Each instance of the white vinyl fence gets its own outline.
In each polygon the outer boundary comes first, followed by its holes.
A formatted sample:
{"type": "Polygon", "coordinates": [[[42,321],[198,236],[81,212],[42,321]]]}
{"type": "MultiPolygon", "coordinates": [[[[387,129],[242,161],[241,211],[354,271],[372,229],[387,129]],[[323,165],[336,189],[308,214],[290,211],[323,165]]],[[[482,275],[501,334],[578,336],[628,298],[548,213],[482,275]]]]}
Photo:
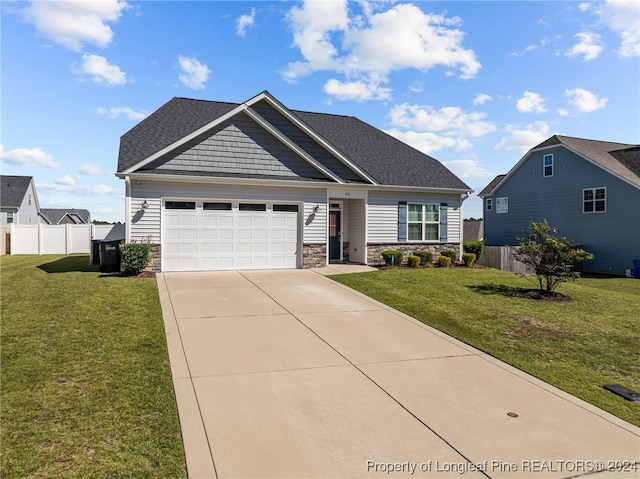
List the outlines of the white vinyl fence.
{"type": "Polygon", "coordinates": [[[52,225],[17,225],[11,224],[9,230],[9,253],[13,255],[46,254],[90,254],[92,250],[92,240],[115,240],[124,238],[124,224],[108,225],[78,224],[52,225]]]}

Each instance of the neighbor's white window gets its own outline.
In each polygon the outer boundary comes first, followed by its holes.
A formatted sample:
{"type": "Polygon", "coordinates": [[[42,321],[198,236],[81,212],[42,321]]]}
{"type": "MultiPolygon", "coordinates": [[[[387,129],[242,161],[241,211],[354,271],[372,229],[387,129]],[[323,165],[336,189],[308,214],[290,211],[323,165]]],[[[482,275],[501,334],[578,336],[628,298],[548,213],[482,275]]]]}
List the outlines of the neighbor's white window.
{"type": "Polygon", "coordinates": [[[496,213],[507,213],[508,211],[508,197],[499,197],[501,198],[496,198],[496,213]]]}
{"type": "Polygon", "coordinates": [[[553,175],[553,171],[554,161],[553,154],[543,155],[543,171],[544,177],[554,176],[553,175]]]}
{"type": "Polygon", "coordinates": [[[28,194],[28,205],[30,206],[32,203],[32,195],[30,194],[28,194]]]}
{"type": "Polygon", "coordinates": [[[7,212],[7,224],[10,224],[14,222],[14,212],[7,212]]]}
{"type": "Polygon", "coordinates": [[[487,211],[491,211],[492,209],[492,198],[487,198],[486,201],[486,209],[487,211]]]}
{"type": "Polygon", "coordinates": [[[583,190],[583,213],[600,212],[606,212],[606,188],[602,187],[600,188],[592,188],[583,190]]]}
{"type": "Polygon", "coordinates": [[[439,241],[439,204],[408,204],[408,216],[407,223],[408,233],[407,237],[409,241],[439,241]]]}

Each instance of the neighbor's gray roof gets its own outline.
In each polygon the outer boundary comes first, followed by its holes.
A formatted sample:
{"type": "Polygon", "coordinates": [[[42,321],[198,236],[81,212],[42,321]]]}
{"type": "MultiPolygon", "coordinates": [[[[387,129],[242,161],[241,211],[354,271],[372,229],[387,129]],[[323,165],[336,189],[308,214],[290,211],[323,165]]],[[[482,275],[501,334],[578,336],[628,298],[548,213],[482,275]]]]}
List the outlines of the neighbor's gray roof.
{"type": "Polygon", "coordinates": [[[628,144],[595,140],[586,139],[557,135],[554,136],[533,148],[532,151],[541,148],[556,145],[563,144],[586,157],[597,163],[606,169],[618,175],[639,186],[640,186],[640,145],[628,144]]]}
{"type": "MultiPolygon", "coordinates": [[[[531,149],[525,157],[536,150],[553,146],[564,145],[595,162],[605,169],[627,180],[640,187],[640,145],[628,144],[571,137],[560,135],[554,135],[531,149]]],[[[477,195],[482,197],[490,194],[498,185],[506,175],[498,175],[477,195]]]]}
{"type": "Polygon", "coordinates": [[[466,220],[466,218],[463,222],[463,237],[464,241],[475,241],[483,239],[484,235],[483,221],[482,219],[474,220],[466,220]]]}
{"type": "Polygon", "coordinates": [[[481,196],[489,195],[494,188],[499,184],[506,175],[507,174],[502,174],[496,176],[479,194],[478,192],[478,196],[483,197],[481,196]]]}
{"type": "Polygon", "coordinates": [[[16,208],[20,207],[29,186],[32,180],[32,176],[16,176],[0,175],[0,206],[6,208],[16,208]]]}
{"type": "MultiPolygon", "coordinates": [[[[292,114],[380,184],[385,185],[409,186],[471,190],[468,186],[438,161],[355,117],[290,110],[292,114]]],[[[239,104],[180,98],[174,98],[121,137],[118,165],[118,172],[122,172],[239,106],[239,104]]]]}
{"type": "Polygon", "coordinates": [[[80,217],[85,224],[90,223],[90,212],[85,209],[77,209],[73,208],[67,209],[61,209],[41,208],[40,212],[50,224],[58,224],[63,217],[68,214],[71,215],[75,214],[80,217]]]}

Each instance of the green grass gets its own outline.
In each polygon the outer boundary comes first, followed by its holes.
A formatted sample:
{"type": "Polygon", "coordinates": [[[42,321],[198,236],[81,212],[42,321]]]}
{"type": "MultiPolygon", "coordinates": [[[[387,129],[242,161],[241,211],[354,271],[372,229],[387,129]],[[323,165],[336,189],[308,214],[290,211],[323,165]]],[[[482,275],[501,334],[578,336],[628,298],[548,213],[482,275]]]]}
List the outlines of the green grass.
{"type": "Polygon", "coordinates": [[[161,313],[155,279],[104,277],[84,256],[4,256],[0,257],[1,289],[1,428],[2,462],[0,472],[1,478],[88,477],[119,478],[186,478],[186,469],[161,313]]]}
{"type": "Polygon", "coordinates": [[[630,402],[603,389],[603,384],[618,383],[640,392],[640,280],[624,278],[581,278],[577,282],[563,284],[557,291],[572,298],[572,302],[551,302],[523,298],[518,295],[519,288],[535,288],[534,283],[510,273],[490,269],[435,268],[431,269],[391,269],[359,274],[331,276],[334,280],[351,287],[551,384],[640,427],[640,402],[630,402]]]}

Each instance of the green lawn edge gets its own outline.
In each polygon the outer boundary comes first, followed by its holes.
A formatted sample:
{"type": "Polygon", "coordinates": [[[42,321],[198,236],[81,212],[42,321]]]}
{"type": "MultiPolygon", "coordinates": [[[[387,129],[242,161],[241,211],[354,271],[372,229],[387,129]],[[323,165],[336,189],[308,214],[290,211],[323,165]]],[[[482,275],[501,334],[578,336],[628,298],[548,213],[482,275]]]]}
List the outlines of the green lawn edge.
{"type": "Polygon", "coordinates": [[[186,467],[162,317],[155,279],[127,278],[100,274],[87,255],[53,256],[3,256],[0,260],[1,329],[0,370],[0,400],[2,457],[0,476],[4,478],[85,477],[186,478],[186,467]]]}
{"type": "Polygon", "coordinates": [[[591,404],[640,427],[640,402],[631,402],[604,389],[604,384],[617,383],[640,392],[640,280],[627,278],[582,277],[577,281],[560,285],[558,292],[571,297],[571,302],[553,302],[520,297],[519,290],[537,287],[534,283],[515,274],[486,268],[431,268],[419,269],[397,268],[364,273],[334,275],[330,278],[382,302],[591,404]]]}

